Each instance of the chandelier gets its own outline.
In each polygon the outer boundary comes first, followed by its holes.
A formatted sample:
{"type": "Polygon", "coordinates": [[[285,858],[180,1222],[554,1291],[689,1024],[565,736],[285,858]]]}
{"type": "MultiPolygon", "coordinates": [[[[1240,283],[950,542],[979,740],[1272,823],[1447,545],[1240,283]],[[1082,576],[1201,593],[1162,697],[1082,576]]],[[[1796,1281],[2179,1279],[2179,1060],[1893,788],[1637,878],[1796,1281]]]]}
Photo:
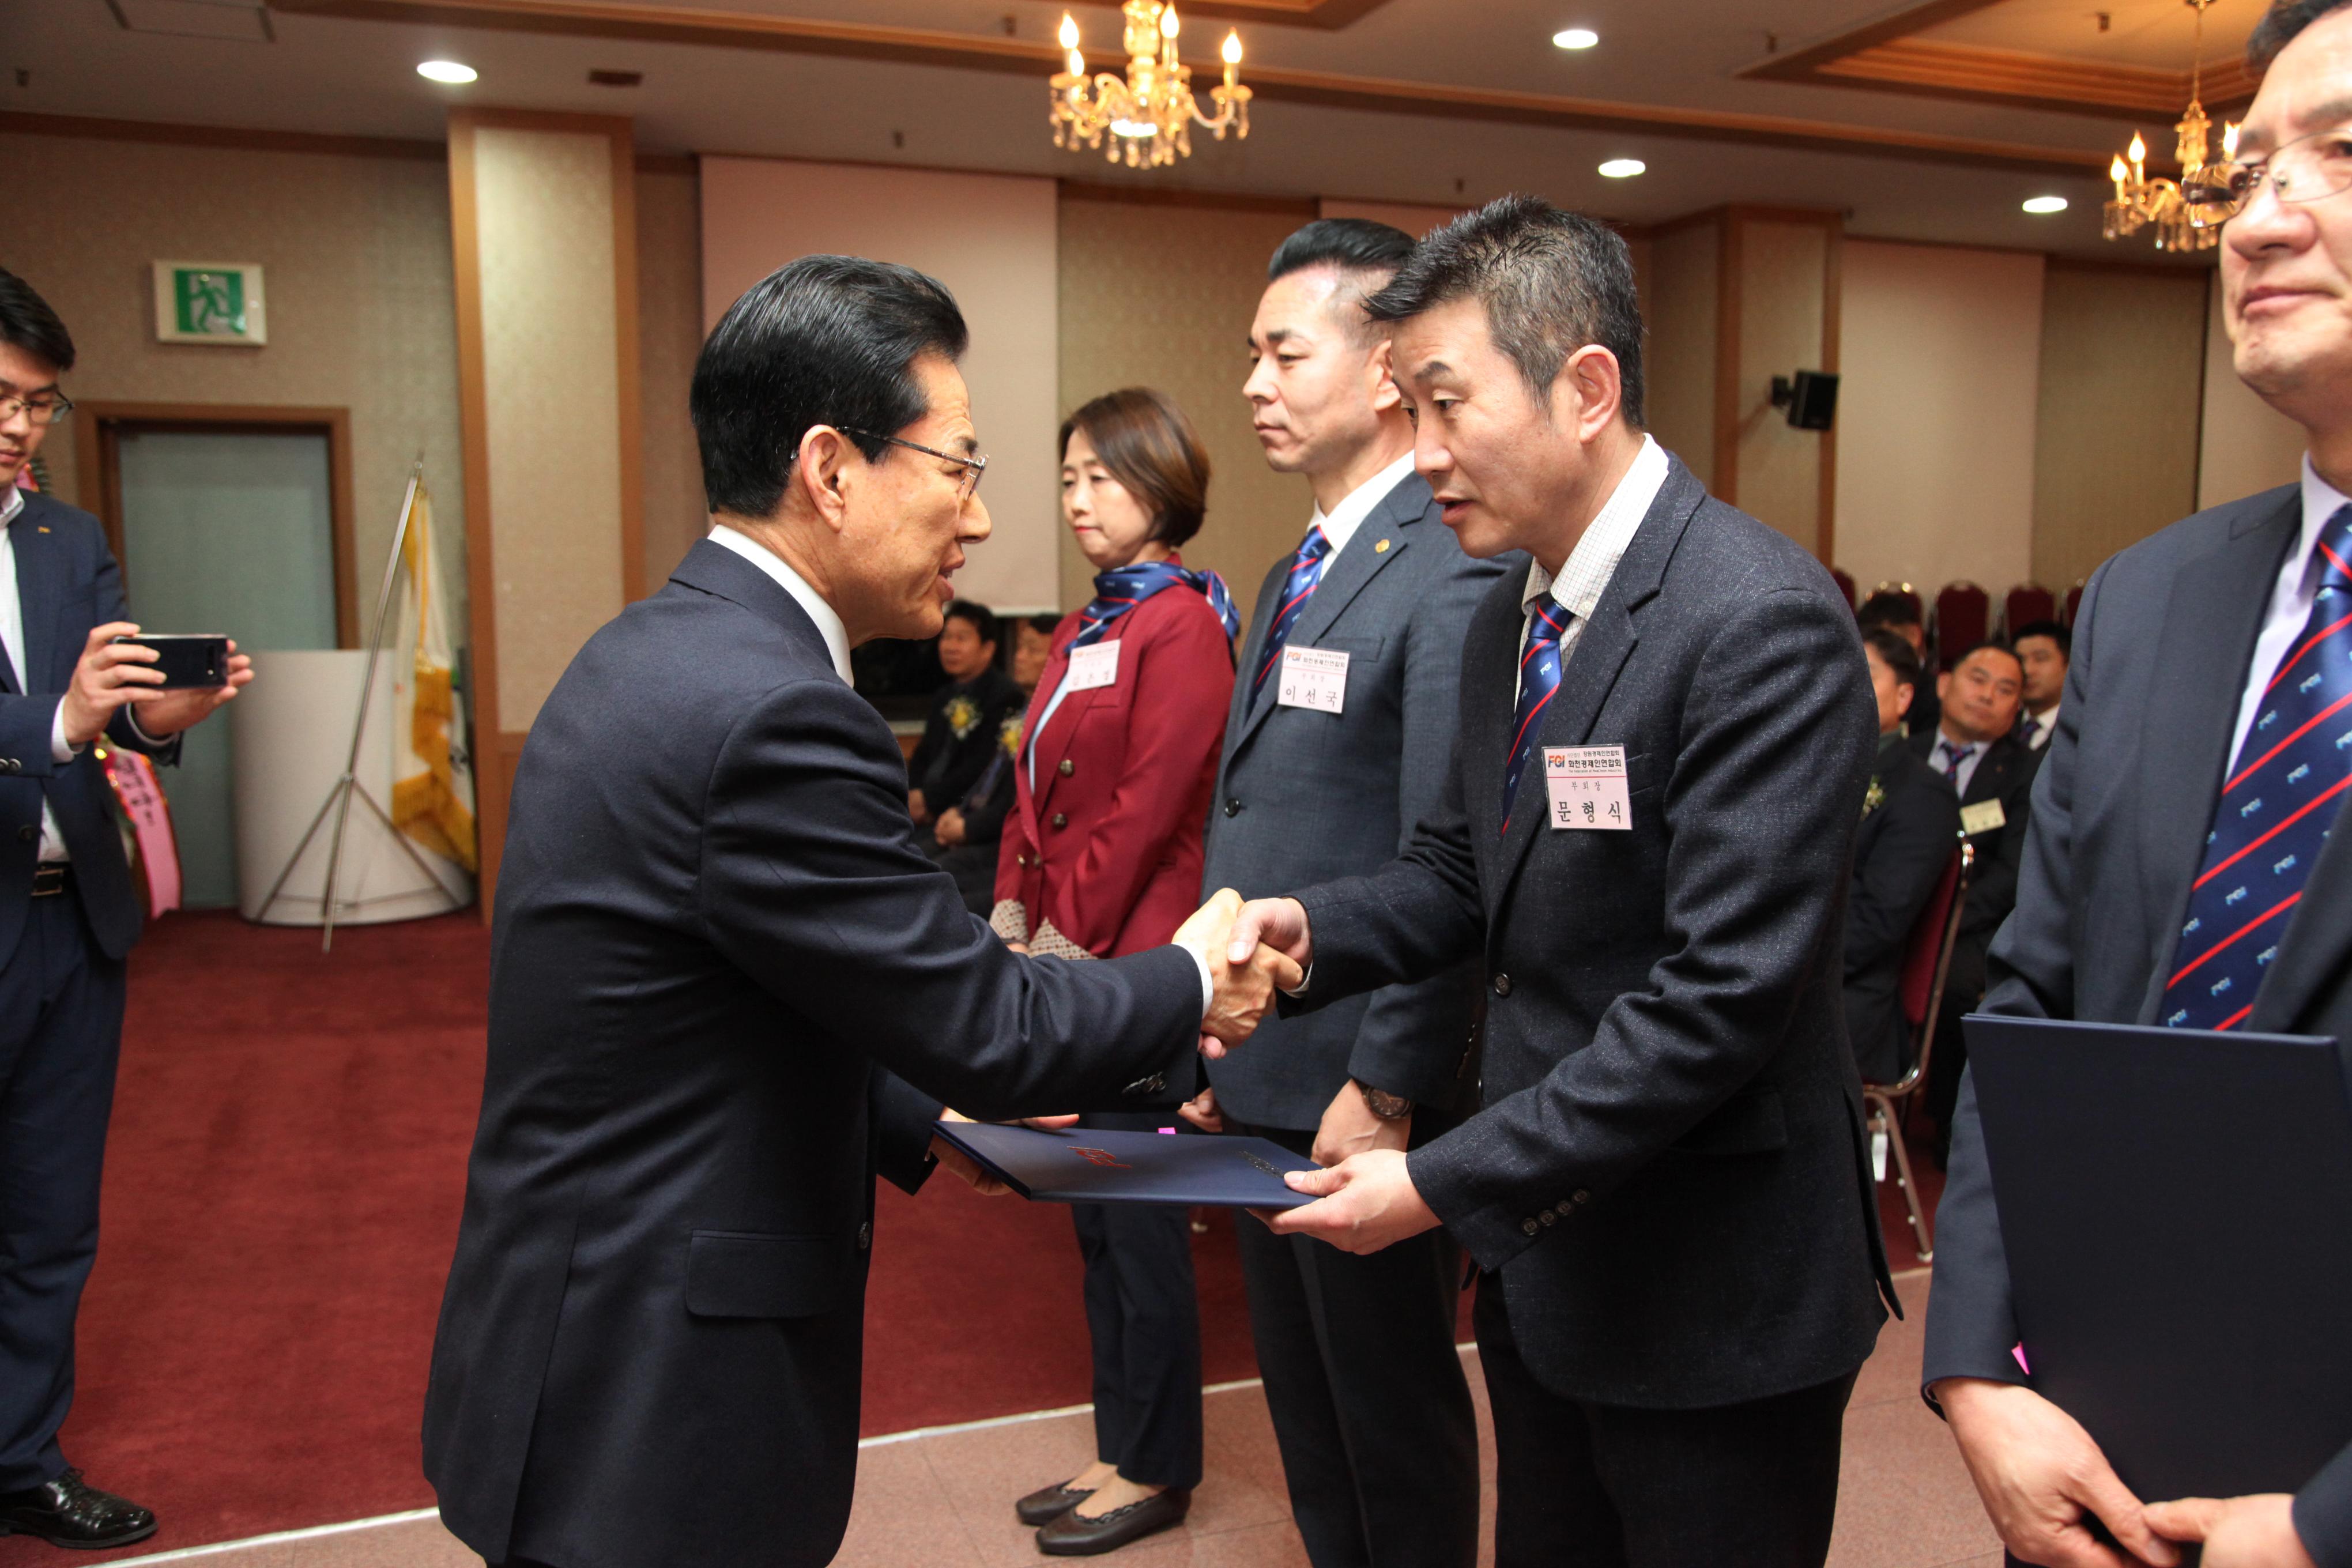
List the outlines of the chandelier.
{"type": "Polygon", "coordinates": [[[1101,148],[1106,132],[1114,139],[1105,157],[1131,168],[1165,166],[1191,154],[1190,125],[1196,122],[1222,140],[1230,127],[1240,140],[1247,138],[1250,89],[1238,82],[1242,47],[1236,32],[1229,32],[1223,47],[1223,81],[1209,92],[1218,112],[1203,116],[1190,85],[1192,72],[1177,58],[1180,23],[1174,5],[1153,0],[1124,0],[1125,44],[1129,58],[1125,79],[1106,72],[1088,79],[1076,20],[1066,12],[1058,37],[1066,53],[1065,68],[1051,79],[1051,120],[1057,149],[1101,148]]]}
{"type": "MultiPolygon", "coordinates": [[[[2183,186],[2196,186],[2209,163],[2209,137],[2212,123],[2201,106],[2202,16],[2216,0],[2185,0],[2197,16],[2191,98],[2183,118],[2177,124],[2176,156],[2182,169],[2180,181],[2146,177],[2146,141],[2136,132],[2126,153],[2114,158],[2109,168],[2116,195],[2103,206],[2104,237],[2114,241],[2155,225],[2155,247],[2160,250],[2200,250],[2214,247],[2220,241],[2219,225],[2209,221],[2205,211],[2183,195],[2183,186]]],[[[2235,158],[2239,126],[2233,123],[2224,126],[2221,163],[2235,158]]]]}

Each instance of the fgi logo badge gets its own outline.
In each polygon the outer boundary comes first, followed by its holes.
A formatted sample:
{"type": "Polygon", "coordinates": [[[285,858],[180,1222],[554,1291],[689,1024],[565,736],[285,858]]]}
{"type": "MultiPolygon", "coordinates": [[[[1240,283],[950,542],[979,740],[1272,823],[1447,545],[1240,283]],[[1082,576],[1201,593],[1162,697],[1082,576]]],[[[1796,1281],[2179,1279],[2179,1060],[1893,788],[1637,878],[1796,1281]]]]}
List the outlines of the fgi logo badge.
{"type": "Polygon", "coordinates": [[[178,268],[173,271],[175,325],[179,332],[189,335],[242,337],[248,332],[243,275],[234,271],[178,268]]]}

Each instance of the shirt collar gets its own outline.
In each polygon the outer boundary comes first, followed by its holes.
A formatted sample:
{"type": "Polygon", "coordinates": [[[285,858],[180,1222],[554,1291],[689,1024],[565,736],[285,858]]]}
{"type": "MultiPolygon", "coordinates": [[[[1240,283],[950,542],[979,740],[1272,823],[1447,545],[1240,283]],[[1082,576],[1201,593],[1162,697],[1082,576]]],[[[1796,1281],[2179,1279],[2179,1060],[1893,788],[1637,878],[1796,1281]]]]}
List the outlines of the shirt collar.
{"type": "Polygon", "coordinates": [[[6,487],[5,500],[0,500],[0,529],[5,529],[22,511],[25,504],[23,490],[12,484],[6,487]]]}
{"type": "Polygon", "coordinates": [[[2316,473],[2306,452],[2302,462],[2302,529],[2295,545],[2296,574],[2294,580],[2300,584],[2308,584],[2311,566],[2323,529],[2338,510],[2352,503],[2352,499],[2340,492],[2316,473]]]}
{"type": "Polygon", "coordinates": [[[1640,452],[1603,507],[1584,531],[1556,580],[1538,561],[1531,560],[1522,599],[1524,612],[1548,592],[1580,622],[1589,620],[1636,531],[1649,512],[1671,469],[1664,449],[1645,433],[1640,452]]]}
{"type": "Polygon", "coordinates": [[[746,534],[725,524],[714,523],[708,538],[754,564],[787,592],[812,618],[824,639],[835,671],[844,682],[854,685],[845,624],[836,613],[806,581],[778,555],[746,534]]]}
{"type": "Polygon", "coordinates": [[[1318,505],[1313,517],[1313,526],[1320,527],[1331,547],[1330,553],[1336,556],[1348,543],[1373,509],[1413,470],[1412,454],[1409,452],[1349,493],[1327,517],[1318,505]]]}

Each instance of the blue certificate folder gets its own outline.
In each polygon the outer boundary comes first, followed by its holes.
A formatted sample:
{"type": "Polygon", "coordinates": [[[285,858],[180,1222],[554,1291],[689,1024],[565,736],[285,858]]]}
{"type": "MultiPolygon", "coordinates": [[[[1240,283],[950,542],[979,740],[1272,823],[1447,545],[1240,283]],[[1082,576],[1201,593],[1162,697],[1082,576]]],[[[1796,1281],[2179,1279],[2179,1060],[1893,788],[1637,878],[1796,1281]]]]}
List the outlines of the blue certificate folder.
{"type": "Polygon", "coordinates": [[[1316,1169],[1314,1163],[1263,1138],[1084,1129],[1042,1131],[1023,1126],[941,1121],[934,1131],[1027,1199],[1045,1202],[1126,1203],[1286,1209],[1313,1200],[1290,1189],[1282,1179],[1284,1172],[1316,1169]]]}
{"type": "Polygon", "coordinates": [[[2352,1438],[2352,1105],[2343,1053],[2328,1039],[1969,1016],[1964,1023],[2021,1345],[2032,1385],[2083,1423],[2128,1487],[2145,1500],[2298,1490],[2352,1438]]]}

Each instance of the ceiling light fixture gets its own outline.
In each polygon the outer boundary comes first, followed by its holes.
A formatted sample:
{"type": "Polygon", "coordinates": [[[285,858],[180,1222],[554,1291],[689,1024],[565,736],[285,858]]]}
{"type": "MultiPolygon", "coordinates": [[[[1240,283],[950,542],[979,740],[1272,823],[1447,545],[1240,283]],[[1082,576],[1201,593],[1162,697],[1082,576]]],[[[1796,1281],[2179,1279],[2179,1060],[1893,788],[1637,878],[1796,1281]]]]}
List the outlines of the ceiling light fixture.
{"type": "Polygon", "coordinates": [[[1598,167],[1598,173],[1604,177],[1614,179],[1625,179],[1638,176],[1646,173],[1646,164],[1641,160],[1630,158],[1620,158],[1602,163],[1598,167]]]}
{"type": "Polygon", "coordinates": [[[478,73],[472,68],[456,61],[436,59],[422,62],[415,68],[418,75],[436,82],[450,85],[464,85],[477,81],[478,73]]]}
{"type": "Polygon", "coordinates": [[[1244,50],[1236,31],[1229,31],[1222,48],[1223,81],[1208,94],[1217,109],[1213,117],[1202,114],[1190,85],[1192,70],[1179,61],[1177,42],[1181,26],[1175,5],[1156,0],[1124,0],[1125,45],[1129,57],[1125,79],[1106,72],[1088,78],[1076,20],[1066,12],[1058,33],[1066,67],[1051,79],[1050,116],[1057,149],[1101,148],[1106,131],[1113,137],[1106,160],[1132,168],[1168,166],[1191,153],[1190,127],[1196,122],[1222,141],[1231,128],[1239,139],[1247,139],[1250,89],[1240,84],[1238,71],[1244,50]]]}
{"type": "Polygon", "coordinates": [[[1599,34],[1588,28],[1571,27],[1554,33],[1551,41],[1557,47],[1566,50],[1584,50],[1595,47],[1599,41],[1599,34]]]}
{"type": "Polygon", "coordinates": [[[2023,212],[2038,216],[2057,214],[2067,210],[2070,205],[2066,197],[2054,195],[2044,195],[2028,198],[2021,204],[2023,212]]]}
{"type": "MultiPolygon", "coordinates": [[[[2153,224],[2158,250],[2201,250],[2217,246],[2226,212],[2217,213],[2184,193],[2202,184],[2200,178],[2209,167],[2209,133],[2212,125],[2201,104],[2201,51],[2203,15],[2215,0],[2187,0],[2196,16],[2191,100],[2177,126],[2176,157],[2182,170],[2179,181],[2147,178],[2145,166],[2147,149],[2144,138],[2136,132],[2126,153],[2112,160],[2109,173],[2116,194],[2103,207],[2103,237],[2115,241],[2153,224]]],[[[2235,123],[2224,125],[2220,163],[2234,163],[2239,127],[2235,123]]]]}

